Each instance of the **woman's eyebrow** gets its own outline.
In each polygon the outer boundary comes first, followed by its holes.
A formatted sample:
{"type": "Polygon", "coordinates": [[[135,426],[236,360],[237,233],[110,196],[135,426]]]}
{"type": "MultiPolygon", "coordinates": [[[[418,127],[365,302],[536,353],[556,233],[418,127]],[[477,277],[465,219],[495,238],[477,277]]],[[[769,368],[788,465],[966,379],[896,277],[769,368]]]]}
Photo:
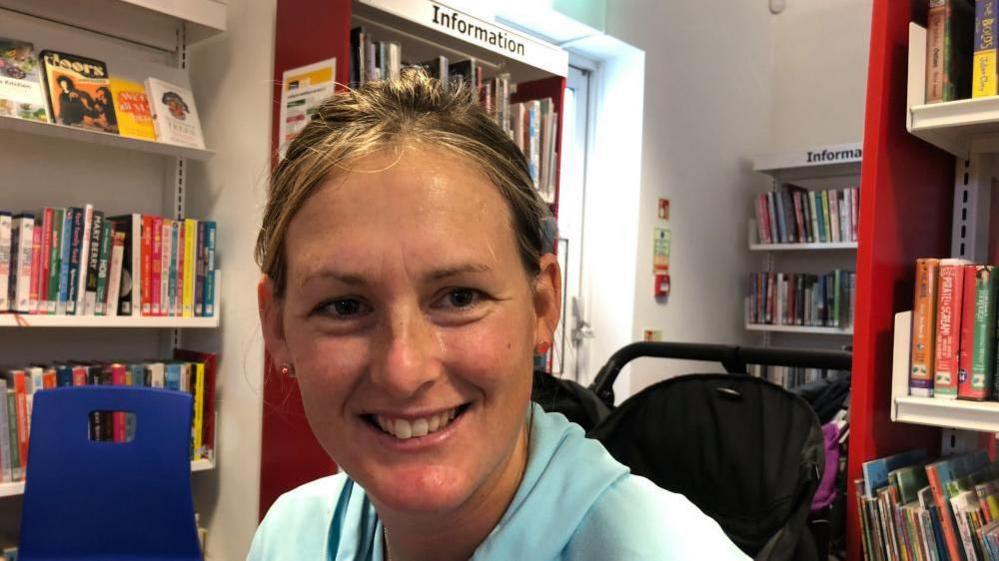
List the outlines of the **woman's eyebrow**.
{"type": "Polygon", "coordinates": [[[325,268],[321,268],[313,271],[305,275],[300,285],[304,286],[314,281],[331,279],[352,286],[359,286],[367,284],[367,280],[362,274],[347,273],[325,268]]]}
{"type": "Polygon", "coordinates": [[[486,273],[492,270],[488,265],[480,263],[466,263],[433,270],[424,275],[425,279],[432,281],[437,281],[451,277],[471,273],[486,273]]]}

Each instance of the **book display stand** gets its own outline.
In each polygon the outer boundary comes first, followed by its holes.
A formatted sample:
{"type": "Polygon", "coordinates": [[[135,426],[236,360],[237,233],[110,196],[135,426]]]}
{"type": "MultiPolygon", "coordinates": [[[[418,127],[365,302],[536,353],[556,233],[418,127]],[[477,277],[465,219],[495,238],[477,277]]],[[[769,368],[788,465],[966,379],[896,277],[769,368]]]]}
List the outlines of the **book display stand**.
{"type": "MultiPolygon", "coordinates": [[[[4,169],[0,208],[17,212],[45,207],[82,206],[90,204],[111,216],[135,213],[160,215],[176,220],[191,216],[210,219],[188,202],[185,193],[198,185],[188,185],[186,160],[209,160],[215,153],[209,149],[193,148],[63,125],[26,120],[11,116],[0,116],[0,164],[4,169]]],[[[0,5],[0,37],[34,44],[35,56],[42,48],[77,54],[105,62],[111,74],[139,81],[154,76],[191,89],[187,66],[188,45],[226,31],[226,6],[214,0],[95,0],[81,3],[74,0],[1,0],[0,5]]],[[[0,352],[6,366],[58,360],[143,360],[153,356],[169,356],[182,345],[212,346],[207,328],[219,328],[221,299],[215,298],[215,313],[206,317],[143,316],[137,310],[131,315],[60,315],[0,313],[0,352]]],[[[7,499],[0,506],[0,535],[16,537],[19,524],[19,500],[7,499]]],[[[13,497],[23,493],[24,482],[0,482],[0,497],[13,497]]],[[[192,462],[192,471],[201,472],[215,469],[215,455],[192,462]]],[[[216,294],[221,293],[221,276],[216,277],[216,294]]]]}
{"type": "MultiPolygon", "coordinates": [[[[857,300],[851,402],[851,431],[848,476],[851,481],[863,477],[862,463],[912,448],[924,448],[933,456],[979,447],[982,434],[963,431],[999,432],[999,410],[996,403],[922,398],[908,395],[909,345],[915,262],[920,257],[962,257],[983,263],[995,259],[988,246],[997,239],[989,233],[999,221],[993,220],[992,187],[996,177],[991,155],[999,150],[995,134],[999,127],[995,96],[925,105],[926,4],[875,0],[873,8],[861,189],[860,242],[857,263],[857,300]]],[[[848,502],[849,559],[862,559],[862,531],[852,490],[848,502]]]]}
{"type": "MultiPolygon", "coordinates": [[[[343,87],[352,81],[352,29],[362,28],[372,41],[398,44],[402,65],[415,64],[446,57],[451,65],[472,59],[482,71],[483,82],[509,73],[510,104],[548,99],[555,114],[561,116],[568,64],[568,52],[495,22],[489,15],[464,13],[428,0],[363,0],[331,2],[327,0],[282,0],[278,4],[275,46],[274,99],[280,99],[284,72],[335,58],[337,88],[343,87]]],[[[308,481],[331,473],[337,469],[312,435],[306,420],[295,381],[279,375],[268,357],[264,377],[261,473],[259,514],[261,518],[280,494],[308,481]]],[[[561,153],[561,126],[554,135],[553,189],[547,199],[555,215],[558,209],[558,158],[561,153]]],[[[276,152],[279,147],[279,112],[275,111],[272,132],[272,145],[276,152]]]]}

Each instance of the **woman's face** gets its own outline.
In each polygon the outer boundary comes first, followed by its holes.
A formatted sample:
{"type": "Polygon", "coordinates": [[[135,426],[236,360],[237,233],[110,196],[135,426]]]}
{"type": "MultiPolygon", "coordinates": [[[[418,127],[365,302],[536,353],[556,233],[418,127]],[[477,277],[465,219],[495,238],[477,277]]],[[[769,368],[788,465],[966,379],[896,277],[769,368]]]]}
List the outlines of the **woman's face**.
{"type": "Polygon", "coordinates": [[[559,315],[559,271],[553,255],[542,258],[542,275],[531,279],[522,266],[509,209],[496,187],[469,162],[448,153],[408,147],[401,154],[378,152],[351,165],[352,172],[325,183],[309,198],[291,222],[286,236],[287,282],[283,300],[271,302],[269,280],[261,283],[262,316],[267,344],[276,362],[294,364],[311,428],[326,450],[380,505],[401,512],[446,513],[476,501],[510,471],[518,444],[522,446],[525,414],[530,395],[533,349],[539,341],[549,341],[559,315]]]}

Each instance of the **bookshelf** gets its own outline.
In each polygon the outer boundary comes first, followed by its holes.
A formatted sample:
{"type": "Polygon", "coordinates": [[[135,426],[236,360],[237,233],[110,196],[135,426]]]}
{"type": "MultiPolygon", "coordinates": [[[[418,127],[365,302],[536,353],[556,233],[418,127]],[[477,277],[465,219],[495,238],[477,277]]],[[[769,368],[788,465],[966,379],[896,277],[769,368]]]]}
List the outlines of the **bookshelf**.
{"type": "Polygon", "coordinates": [[[208,160],[214,155],[214,151],[126,137],[118,135],[49,123],[43,123],[8,117],[0,117],[0,130],[20,134],[37,135],[74,141],[164,156],[197,160],[208,160]]]}
{"type": "MultiPolygon", "coordinates": [[[[191,163],[212,160],[214,150],[200,150],[63,126],[1,117],[0,122],[0,164],[4,169],[4,188],[0,190],[0,209],[16,211],[90,204],[110,216],[138,213],[176,218],[191,217],[212,219],[212,185],[187,177],[191,163]]],[[[141,82],[152,75],[191,90],[188,66],[188,47],[226,31],[227,5],[214,0],[94,0],[83,3],[73,0],[0,0],[0,33],[2,37],[34,43],[36,54],[43,48],[80,55],[106,62],[111,75],[141,82]]],[[[214,317],[85,316],[0,314],[0,352],[7,366],[69,360],[136,360],[167,356],[177,347],[218,350],[222,298],[217,297],[214,317]]],[[[24,482],[0,482],[0,504],[0,533],[6,540],[17,536],[24,482]]],[[[195,485],[195,506],[204,514],[216,509],[218,496],[195,485]]],[[[216,473],[218,438],[212,459],[192,462],[191,473],[216,473]]],[[[196,96],[203,123],[211,116],[212,100],[196,96]]],[[[216,295],[222,292],[221,275],[216,275],[216,295]]]]}
{"type": "Polygon", "coordinates": [[[823,251],[846,250],[856,250],[858,246],[858,242],[839,242],[817,243],[781,243],[771,244],[750,242],[749,247],[750,251],[823,251]]]}
{"type": "MultiPolygon", "coordinates": [[[[792,184],[802,195],[782,217],[778,197],[765,207],[754,197],[753,216],[749,221],[747,233],[749,251],[762,257],[762,266],[753,270],[770,274],[792,273],[822,276],[835,270],[854,270],[857,241],[779,242],[778,219],[782,230],[788,220],[792,220],[792,237],[803,226],[814,241],[824,226],[817,217],[811,222],[806,204],[821,204],[821,196],[812,201],[812,195],[859,186],[862,146],[858,143],[811,147],[800,151],[758,155],[752,159],[753,170],[769,178],[767,192],[779,192],[792,184]],[[763,230],[768,228],[771,243],[765,243],[763,230]]],[[[745,330],[762,334],[762,343],[765,347],[775,343],[785,346],[836,349],[849,345],[843,338],[853,336],[853,327],[815,326],[755,322],[760,313],[767,313],[760,299],[765,303],[770,296],[766,291],[771,282],[754,275],[746,289],[748,295],[756,288],[757,294],[747,297],[745,330]]],[[[772,311],[776,316],[779,307],[790,306],[800,318],[800,307],[811,307],[809,313],[814,313],[815,304],[806,298],[796,298],[795,302],[786,302],[781,306],[773,306],[772,311]]],[[[789,287],[788,291],[810,288],[807,276],[805,282],[789,287]]],[[[835,218],[845,226],[844,214],[835,218]]],[[[843,288],[844,297],[848,297],[849,291],[843,288]]],[[[812,285],[811,290],[818,290],[818,285],[812,285]]],[[[787,198],[794,201],[797,194],[787,198]]]]}
{"type": "MultiPolygon", "coordinates": [[[[907,422],[892,423],[893,332],[896,313],[911,308],[915,261],[918,257],[956,255],[951,250],[953,221],[950,211],[959,212],[953,205],[957,177],[963,183],[966,159],[955,162],[955,155],[907,131],[910,110],[908,84],[909,60],[921,46],[910,44],[910,22],[926,24],[926,3],[894,2],[890,0],[873,0],[861,185],[860,241],[857,253],[857,295],[851,394],[851,431],[848,461],[848,482],[862,477],[862,463],[913,447],[925,447],[932,455],[941,449],[941,429],[907,422]]],[[[861,529],[856,507],[847,509],[848,523],[849,559],[862,560],[861,529]]],[[[899,402],[902,416],[917,414],[913,407],[929,405],[906,399],[899,402]]],[[[932,417],[957,416],[933,405],[929,413],[932,417]]],[[[857,504],[852,488],[846,504],[857,504]]]]}
{"type": "MultiPolygon", "coordinates": [[[[9,483],[0,483],[0,498],[13,497],[23,495],[25,485],[24,481],[9,483]]],[[[206,459],[191,461],[191,469],[192,473],[208,471],[216,469],[213,461],[206,459]]]]}
{"type": "Polygon", "coordinates": [[[778,325],[751,323],[747,322],[744,327],[750,331],[768,332],[777,333],[793,333],[802,334],[825,335],[853,336],[853,328],[845,328],[810,326],[786,325],[778,325]]]}
{"type": "MultiPolygon", "coordinates": [[[[378,41],[399,41],[404,62],[420,62],[443,54],[453,62],[473,57],[482,65],[486,79],[500,71],[509,73],[517,88],[511,103],[551,97],[555,112],[561,115],[569,57],[566,51],[494,22],[446,6],[449,15],[455,14],[465,25],[449,26],[434,18],[435,8],[443,11],[443,6],[427,0],[362,0],[331,2],[324,0],[284,0],[278,3],[274,61],[274,99],[280,99],[281,80],[284,71],[335,57],[337,83],[346,84],[350,81],[350,30],[360,25],[378,41]],[[471,24],[523,44],[523,49],[514,52],[461,32],[461,27],[468,29],[471,24]]],[[[263,515],[280,494],[310,480],[332,473],[335,466],[313,437],[306,419],[297,385],[275,371],[269,359],[265,359],[259,516],[263,515]]],[[[278,147],[278,114],[275,110],[272,123],[272,148],[278,147]]],[[[556,165],[554,213],[558,212],[559,185],[556,165]]],[[[555,152],[560,155],[562,130],[560,125],[555,141],[555,152]]]]}

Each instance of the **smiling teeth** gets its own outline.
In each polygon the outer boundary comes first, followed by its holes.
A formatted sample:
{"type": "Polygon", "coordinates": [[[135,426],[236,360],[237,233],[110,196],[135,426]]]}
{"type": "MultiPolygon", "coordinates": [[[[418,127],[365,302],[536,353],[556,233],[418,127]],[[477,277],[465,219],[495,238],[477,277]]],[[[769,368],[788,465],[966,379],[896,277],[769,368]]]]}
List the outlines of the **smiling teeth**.
{"type": "Polygon", "coordinates": [[[430,417],[411,420],[390,418],[379,415],[375,416],[376,422],[383,431],[394,436],[399,439],[404,440],[428,435],[443,429],[457,416],[457,409],[453,409],[430,417]]]}

